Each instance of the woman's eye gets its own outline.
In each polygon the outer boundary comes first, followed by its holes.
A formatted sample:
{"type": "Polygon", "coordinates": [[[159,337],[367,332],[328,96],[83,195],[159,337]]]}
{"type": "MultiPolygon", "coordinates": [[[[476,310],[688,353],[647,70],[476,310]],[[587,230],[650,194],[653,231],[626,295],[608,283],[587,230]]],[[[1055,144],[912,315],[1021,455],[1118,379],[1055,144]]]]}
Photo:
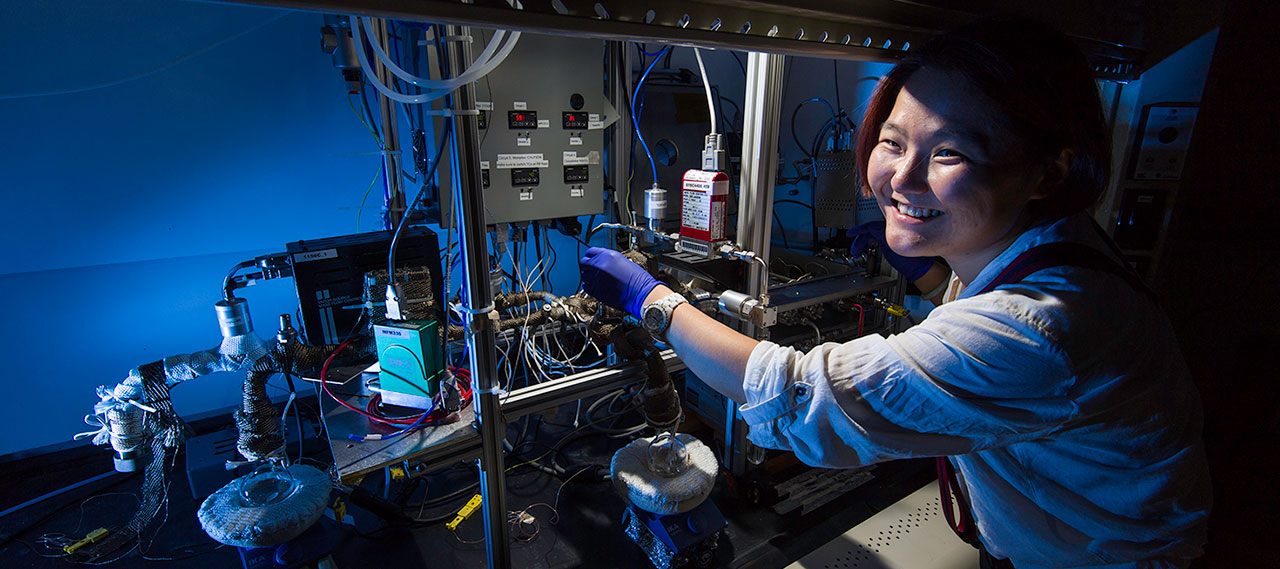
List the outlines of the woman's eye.
{"type": "Polygon", "coordinates": [[[890,139],[882,139],[879,143],[887,145],[893,148],[900,148],[900,145],[896,142],[890,139]]]}
{"type": "Polygon", "coordinates": [[[952,149],[942,149],[937,152],[935,156],[942,158],[957,158],[963,160],[967,159],[964,155],[952,149]]]}

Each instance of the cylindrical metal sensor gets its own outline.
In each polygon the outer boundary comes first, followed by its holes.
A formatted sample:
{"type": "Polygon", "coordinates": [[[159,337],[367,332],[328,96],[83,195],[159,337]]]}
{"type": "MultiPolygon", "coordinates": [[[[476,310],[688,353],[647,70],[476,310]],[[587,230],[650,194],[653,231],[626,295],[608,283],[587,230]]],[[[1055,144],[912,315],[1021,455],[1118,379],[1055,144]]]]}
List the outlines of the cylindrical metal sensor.
{"type": "Polygon", "coordinates": [[[655,183],[653,187],[645,191],[645,215],[648,221],[648,228],[653,231],[659,231],[661,222],[665,218],[667,207],[666,191],[655,183]]]}
{"type": "Polygon", "coordinates": [[[721,312],[734,318],[742,319],[744,315],[744,310],[748,301],[754,300],[750,296],[743,293],[731,290],[727,290],[720,294],[718,304],[721,312]]]}
{"type": "Polygon", "coordinates": [[[215,306],[220,330],[224,338],[228,338],[252,333],[253,329],[247,301],[242,298],[235,297],[218,301],[215,306]]]}

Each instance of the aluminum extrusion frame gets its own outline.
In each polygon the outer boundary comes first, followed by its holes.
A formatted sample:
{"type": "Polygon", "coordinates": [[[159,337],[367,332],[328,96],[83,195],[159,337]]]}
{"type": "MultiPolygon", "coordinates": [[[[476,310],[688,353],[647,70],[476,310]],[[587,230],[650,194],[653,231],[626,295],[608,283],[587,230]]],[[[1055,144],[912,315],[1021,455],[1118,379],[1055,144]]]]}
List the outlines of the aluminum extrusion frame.
{"type": "Polygon", "coordinates": [[[713,48],[870,61],[892,61],[936,32],[988,14],[1017,10],[1077,32],[1106,36],[1102,37],[1075,37],[1100,79],[1129,80],[1141,74],[1145,51],[1124,43],[1136,36],[1141,16],[1128,5],[1109,5],[1109,26],[1090,25],[1089,16],[1107,6],[1100,0],[1086,1],[1085,17],[1030,2],[1009,7],[1005,2],[975,0],[964,4],[964,10],[918,2],[875,0],[791,0],[785,3],[760,0],[655,0],[641,3],[624,0],[528,0],[520,11],[501,0],[479,0],[471,4],[456,0],[214,0],[229,3],[259,5],[333,13],[357,14],[416,21],[427,21],[624,41],[654,41],[713,48]]]}

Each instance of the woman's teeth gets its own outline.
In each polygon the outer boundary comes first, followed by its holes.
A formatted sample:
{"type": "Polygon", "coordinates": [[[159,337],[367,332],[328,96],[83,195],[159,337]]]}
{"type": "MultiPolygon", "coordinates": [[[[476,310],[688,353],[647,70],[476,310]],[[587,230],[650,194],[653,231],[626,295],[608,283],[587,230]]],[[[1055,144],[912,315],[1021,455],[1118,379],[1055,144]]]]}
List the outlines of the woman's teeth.
{"type": "Polygon", "coordinates": [[[912,207],[901,203],[897,203],[897,208],[900,213],[907,216],[915,218],[929,218],[939,216],[944,213],[941,211],[924,208],[912,207]]]}

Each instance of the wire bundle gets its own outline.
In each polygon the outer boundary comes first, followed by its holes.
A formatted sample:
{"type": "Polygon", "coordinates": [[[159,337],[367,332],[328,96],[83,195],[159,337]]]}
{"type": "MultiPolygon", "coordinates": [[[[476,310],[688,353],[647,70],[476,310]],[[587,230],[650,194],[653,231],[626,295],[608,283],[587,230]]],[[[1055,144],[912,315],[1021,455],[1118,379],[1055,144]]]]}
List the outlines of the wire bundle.
{"type": "MultiPolygon", "coordinates": [[[[505,30],[499,30],[478,56],[474,64],[456,78],[435,80],[414,75],[400,67],[387,53],[376,40],[367,42],[381,63],[398,78],[425,91],[418,94],[402,94],[373,76],[369,77],[370,83],[387,98],[405,104],[419,104],[436,100],[447,95],[457,88],[482,78],[504,61],[514,48],[520,36],[521,32],[511,32],[509,39],[505,30]]],[[[367,70],[374,69],[365,47],[365,33],[372,39],[374,27],[370,17],[351,16],[351,27],[356,54],[363,68],[367,70]]],[[[523,9],[518,0],[510,0],[509,4],[514,8],[523,9]]]]}
{"type": "MultiPolygon", "coordinates": [[[[323,364],[319,383],[326,394],[342,406],[375,422],[388,425],[404,425],[403,429],[387,435],[374,434],[363,437],[348,435],[356,440],[384,440],[401,435],[421,426],[431,426],[439,423],[447,417],[447,412],[438,406],[413,417],[387,418],[376,411],[375,401],[371,399],[370,408],[361,409],[352,405],[333,394],[326,381],[328,369],[337,355],[355,339],[354,336],[338,346],[328,357],[323,364]]],[[[469,404],[472,397],[471,376],[467,369],[450,367],[450,371],[456,374],[461,379],[459,387],[463,405],[469,404]]]]}

